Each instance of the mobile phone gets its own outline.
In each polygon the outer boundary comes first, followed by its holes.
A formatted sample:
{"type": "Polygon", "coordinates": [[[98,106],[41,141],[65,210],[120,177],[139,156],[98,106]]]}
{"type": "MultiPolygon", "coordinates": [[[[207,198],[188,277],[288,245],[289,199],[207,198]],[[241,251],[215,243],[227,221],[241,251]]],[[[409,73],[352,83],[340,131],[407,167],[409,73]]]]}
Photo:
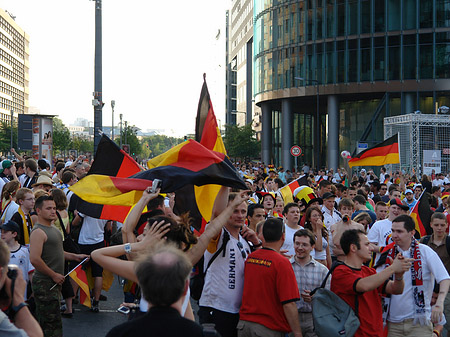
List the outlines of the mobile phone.
{"type": "Polygon", "coordinates": [[[155,193],[157,189],[161,186],[161,180],[157,179],[154,179],[152,183],[151,193],[155,193]]]}
{"type": "Polygon", "coordinates": [[[130,308],[129,308],[125,306],[121,306],[116,310],[120,313],[127,315],[130,313],[130,308]]]}

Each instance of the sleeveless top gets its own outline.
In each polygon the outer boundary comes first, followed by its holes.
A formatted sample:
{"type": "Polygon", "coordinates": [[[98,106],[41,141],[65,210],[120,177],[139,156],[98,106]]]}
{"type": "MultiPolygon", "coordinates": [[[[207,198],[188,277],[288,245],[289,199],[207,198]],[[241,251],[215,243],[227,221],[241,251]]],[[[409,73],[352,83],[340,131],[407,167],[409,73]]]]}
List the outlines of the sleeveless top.
{"type": "MultiPolygon", "coordinates": [[[[64,275],[64,261],[63,240],[61,235],[58,229],[52,225],[53,226],[46,226],[39,224],[35,224],[32,231],[34,231],[38,228],[44,231],[47,236],[47,240],[45,241],[43,245],[41,257],[45,264],[51,269],[57,273],[64,275]]],[[[44,278],[49,278],[49,276],[40,272],[36,269],[34,273],[33,277],[44,278]]]]}

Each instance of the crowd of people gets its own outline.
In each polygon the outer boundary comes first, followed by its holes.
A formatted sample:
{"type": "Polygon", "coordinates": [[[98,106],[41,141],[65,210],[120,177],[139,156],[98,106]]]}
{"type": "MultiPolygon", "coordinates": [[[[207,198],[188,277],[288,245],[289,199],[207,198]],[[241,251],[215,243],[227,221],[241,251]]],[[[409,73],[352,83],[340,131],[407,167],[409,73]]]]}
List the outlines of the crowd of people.
{"type": "Polygon", "coordinates": [[[9,331],[12,336],[62,336],[62,318],[73,318],[73,305],[78,299],[78,284],[64,275],[80,262],[87,260],[92,274],[91,311],[98,314],[100,308],[103,268],[125,278],[123,306],[130,308],[129,321],[112,329],[107,336],[196,336],[213,335],[226,337],[269,336],[316,336],[313,314],[313,290],[320,286],[333,265],[333,272],[324,285],[346,302],[356,313],[360,323],[356,336],[444,336],[449,328],[450,242],[448,234],[450,215],[450,180],[442,173],[419,177],[383,168],[378,176],[371,170],[362,169],[351,176],[344,168],[314,171],[306,164],[297,173],[260,163],[236,163],[236,168],[249,190],[232,191],[226,187],[221,188],[215,200],[211,219],[202,233],[195,234],[188,214],[174,214],[174,194],[163,194],[148,187],[123,223],[90,217],[71,207],[71,186],[86,175],[91,165],[83,156],[50,162],[45,158],[37,160],[24,157],[13,151],[17,161],[3,160],[0,164],[1,208],[0,217],[0,287],[5,288],[6,295],[1,298],[0,331],[9,331]],[[423,199],[430,205],[430,235],[420,236],[415,219],[409,215],[423,199]],[[78,250],[68,252],[67,237],[73,240],[78,250]],[[192,305],[192,301],[198,301],[197,324],[192,305]],[[287,195],[283,186],[297,184],[287,195]]]}

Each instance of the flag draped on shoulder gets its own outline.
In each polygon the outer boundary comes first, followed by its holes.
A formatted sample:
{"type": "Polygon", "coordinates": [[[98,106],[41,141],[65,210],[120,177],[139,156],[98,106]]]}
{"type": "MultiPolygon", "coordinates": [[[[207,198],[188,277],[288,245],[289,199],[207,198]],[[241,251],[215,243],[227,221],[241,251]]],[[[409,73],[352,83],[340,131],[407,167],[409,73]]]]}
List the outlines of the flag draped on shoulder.
{"type": "MultiPolygon", "coordinates": [[[[141,169],[137,162],[110,139],[106,135],[102,135],[95,155],[95,159],[86,177],[82,179],[70,188],[74,193],[70,199],[70,210],[76,209],[82,213],[97,219],[115,220],[123,223],[131,208],[129,204],[126,206],[120,202],[110,203],[111,199],[104,203],[105,200],[101,198],[102,189],[96,190],[94,186],[99,187],[99,184],[103,186],[111,180],[110,188],[119,190],[124,187],[114,185],[115,178],[124,178],[139,172],[141,169]],[[100,176],[97,181],[96,176],[100,176]]],[[[133,194],[133,198],[138,200],[142,194],[142,191],[133,194]]]]}
{"type": "Polygon", "coordinates": [[[88,307],[91,307],[90,292],[86,274],[84,270],[82,268],[82,264],[80,264],[68,275],[79,285],[80,289],[80,303],[88,307]]]}
{"type": "Polygon", "coordinates": [[[383,142],[361,152],[351,159],[350,159],[348,163],[350,168],[357,166],[382,166],[388,164],[400,164],[398,133],[383,142]]]}
{"type": "Polygon", "coordinates": [[[308,183],[306,175],[302,175],[302,176],[286,185],[279,190],[284,200],[285,205],[294,201],[293,197],[293,193],[295,189],[301,186],[308,185],[308,183]]]}
{"type": "Polygon", "coordinates": [[[410,216],[414,219],[415,223],[415,228],[416,232],[420,234],[420,238],[421,237],[432,234],[432,230],[430,224],[432,213],[427,195],[424,190],[421,195],[419,199],[411,211],[410,216]]]}

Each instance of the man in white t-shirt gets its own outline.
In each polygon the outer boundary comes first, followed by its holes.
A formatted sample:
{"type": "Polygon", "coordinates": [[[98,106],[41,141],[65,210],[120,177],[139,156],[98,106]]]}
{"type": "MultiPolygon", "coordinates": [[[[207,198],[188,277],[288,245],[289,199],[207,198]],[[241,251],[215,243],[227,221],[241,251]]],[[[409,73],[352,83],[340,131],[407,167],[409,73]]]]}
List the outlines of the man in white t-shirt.
{"type": "MultiPolygon", "coordinates": [[[[204,255],[204,267],[206,267],[213,256],[222,246],[225,243],[223,250],[219,253],[208,269],[205,276],[203,291],[199,303],[199,309],[198,314],[200,323],[214,323],[216,329],[222,337],[237,337],[237,332],[236,327],[239,320],[239,311],[241,306],[244,282],[244,272],[245,262],[250,252],[250,247],[246,240],[250,240],[255,248],[263,245],[255,233],[245,225],[245,221],[247,213],[247,202],[244,201],[234,209],[233,213],[217,238],[211,241],[204,255]]],[[[236,194],[231,194],[228,199],[228,203],[235,199],[236,194]]]]}
{"type": "Polygon", "coordinates": [[[335,209],[335,201],[336,195],[330,192],[326,192],[322,197],[323,201],[322,212],[324,216],[324,223],[328,231],[330,231],[331,225],[332,225],[340,221],[341,221],[342,217],[340,213],[335,209]]]}
{"type": "Polygon", "coordinates": [[[381,250],[386,246],[392,242],[391,233],[392,221],[398,216],[409,210],[408,206],[403,204],[399,198],[394,198],[389,201],[389,215],[387,219],[377,221],[373,224],[368,233],[367,236],[369,240],[374,246],[373,251],[377,253],[377,256],[375,262],[377,262],[379,258],[381,250]]]}
{"type": "Polygon", "coordinates": [[[294,240],[294,235],[298,230],[304,228],[299,225],[300,215],[300,209],[297,203],[289,203],[284,207],[283,214],[285,219],[284,223],[285,229],[285,240],[283,245],[280,251],[287,250],[286,254],[291,257],[295,255],[294,240]]]}
{"type": "Polygon", "coordinates": [[[414,263],[410,270],[406,271],[403,276],[404,282],[404,288],[402,294],[391,296],[389,308],[387,316],[389,336],[395,337],[406,336],[433,336],[433,328],[432,323],[438,323],[443,317],[444,300],[447,294],[450,283],[450,277],[439,256],[429,247],[419,243],[414,239],[415,229],[415,224],[413,219],[407,215],[402,215],[393,219],[392,228],[392,238],[395,244],[388,256],[392,256],[396,253],[400,253],[406,258],[414,258],[414,263]],[[438,298],[435,306],[431,309],[431,299],[435,281],[439,284],[440,288],[438,298]],[[414,271],[413,275],[410,273],[414,271]]]}

